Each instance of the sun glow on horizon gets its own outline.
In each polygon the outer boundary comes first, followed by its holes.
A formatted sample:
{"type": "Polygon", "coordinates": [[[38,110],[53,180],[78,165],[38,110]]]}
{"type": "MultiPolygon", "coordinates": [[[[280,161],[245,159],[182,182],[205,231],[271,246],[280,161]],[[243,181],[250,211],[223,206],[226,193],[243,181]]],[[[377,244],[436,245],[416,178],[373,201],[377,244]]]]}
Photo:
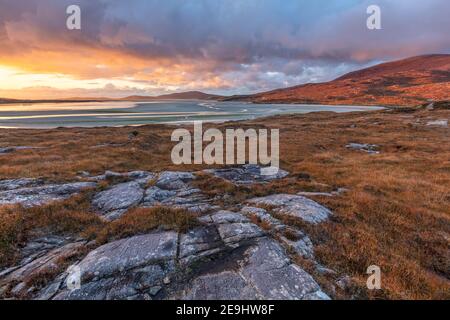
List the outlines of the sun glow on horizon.
{"type": "Polygon", "coordinates": [[[48,99],[66,97],[73,95],[78,97],[91,96],[98,90],[111,89],[109,90],[120,89],[147,90],[152,87],[147,84],[140,83],[129,77],[122,79],[115,78],[109,79],[102,78],[85,80],[81,79],[77,79],[72,76],[58,73],[32,73],[19,68],[5,65],[0,65],[0,97],[4,98],[19,99],[48,99]]]}

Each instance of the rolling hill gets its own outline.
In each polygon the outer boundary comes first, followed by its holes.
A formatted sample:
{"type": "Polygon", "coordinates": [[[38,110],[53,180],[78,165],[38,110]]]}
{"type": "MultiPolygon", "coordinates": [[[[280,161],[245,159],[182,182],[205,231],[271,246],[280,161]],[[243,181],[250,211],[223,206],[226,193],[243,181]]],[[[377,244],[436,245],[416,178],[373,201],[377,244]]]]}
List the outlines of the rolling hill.
{"type": "Polygon", "coordinates": [[[450,54],[434,54],[414,57],[397,61],[385,63],[349,73],[329,82],[321,83],[312,83],[245,96],[235,96],[226,99],[230,100],[249,101],[257,103],[302,103],[306,104],[357,105],[416,105],[432,100],[450,100],[450,54]]]}
{"type": "Polygon", "coordinates": [[[164,95],[156,96],[132,96],[126,97],[120,100],[134,101],[153,100],[214,100],[223,99],[223,96],[214,95],[205,93],[198,91],[187,91],[189,92],[184,92],[168,94],[164,95]]]}
{"type": "Polygon", "coordinates": [[[0,104],[27,104],[34,103],[32,104],[41,103],[67,103],[94,102],[121,101],[136,101],[169,100],[222,100],[226,97],[216,95],[208,94],[202,92],[196,91],[191,91],[187,92],[183,92],[163,95],[157,96],[130,96],[119,99],[110,98],[102,97],[73,97],[61,99],[30,100],[9,99],[5,98],[0,98],[0,104]]]}

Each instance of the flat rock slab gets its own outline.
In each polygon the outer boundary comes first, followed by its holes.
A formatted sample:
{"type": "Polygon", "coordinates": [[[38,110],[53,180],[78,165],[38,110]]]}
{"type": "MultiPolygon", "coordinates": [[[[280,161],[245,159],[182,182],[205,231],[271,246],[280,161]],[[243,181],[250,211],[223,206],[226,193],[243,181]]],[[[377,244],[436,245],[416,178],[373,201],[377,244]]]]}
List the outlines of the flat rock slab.
{"type": "Polygon", "coordinates": [[[259,221],[263,222],[267,225],[272,229],[276,231],[281,231],[287,228],[286,227],[280,220],[279,220],[273,217],[264,209],[255,207],[250,207],[246,206],[241,209],[241,213],[247,216],[254,217],[256,217],[259,221]]]}
{"type": "Polygon", "coordinates": [[[31,240],[20,250],[20,254],[22,258],[21,265],[28,263],[27,261],[33,260],[36,256],[40,256],[45,254],[51,250],[64,246],[65,244],[77,242],[76,240],[71,237],[66,237],[54,235],[50,235],[48,236],[44,236],[36,238],[31,240]]]}
{"type": "Polygon", "coordinates": [[[221,224],[217,226],[220,235],[223,240],[226,244],[230,245],[255,238],[264,236],[264,231],[255,224],[247,223],[231,223],[229,224],[221,224]]]}
{"type": "Polygon", "coordinates": [[[221,224],[240,223],[250,223],[250,220],[243,215],[239,213],[232,212],[232,211],[221,210],[217,212],[210,216],[211,220],[216,224],[221,224]]]}
{"type": "Polygon", "coordinates": [[[173,183],[169,189],[163,189],[157,186],[153,186],[146,190],[143,202],[143,207],[164,206],[186,209],[187,210],[196,213],[204,213],[215,208],[210,204],[211,200],[206,197],[199,189],[193,188],[183,181],[179,180],[180,181],[174,183],[181,189],[174,189],[174,185],[173,183]]]}
{"type": "Polygon", "coordinates": [[[238,270],[227,270],[216,273],[205,274],[193,280],[185,290],[182,299],[191,300],[249,300],[253,299],[268,300],[290,300],[313,299],[329,299],[310,275],[298,266],[291,263],[284,250],[274,240],[263,238],[257,241],[255,245],[247,248],[238,264],[240,266],[238,270]]]}
{"type": "Polygon", "coordinates": [[[34,187],[38,186],[43,185],[43,181],[39,179],[24,178],[22,179],[17,179],[1,180],[0,183],[0,191],[5,191],[18,189],[28,187],[34,187]]]}
{"type": "MultiPolygon", "coordinates": [[[[192,173],[167,171],[155,175],[143,170],[127,173],[106,172],[104,176],[90,178],[96,181],[112,178],[111,182],[127,179],[93,196],[92,204],[106,219],[114,220],[135,206],[165,206],[209,213],[199,219],[202,224],[184,234],[173,231],[157,231],[111,242],[92,250],[76,264],[81,273],[81,289],[70,291],[65,283],[70,272],[58,270],[58,263],[86,244],[82,242],[74,244],[74,239],[52,238],[39,240],[29,244],[23,251],[27,256],[19,265],[0,273],[0,279],[7,279],[16,293],[29,292],[25,279],[47,270],[57,270],[54,278],[43,288],[31,291],[33,299],[170,299],[174,298],[199,299],[328,299],[311,276],[292,262],[285,250],[280,244],[292,248],[302,256],[312,256],[312,243],[302,232],[290,229],[289,239],[283,236],[288,227],[271,215],[272,211],[259,208],[260,204],[271,206],[274,212],[297,217],[311,223],[318,223],[327,219],[332,214],[328,209],[311,200],[299,195],[282,194],[253,199],[247,202],[253,206],[244,207],[240,212],[214,209],[213,201],[190,183],[196,178],[192,173]],[[259,226],[251,222],[254,216],[268,224],[271,233],[267,234],[259,226]],[[268,236],[275,233],[280,243],[268,236]]],[[[0,180],[0,204],[12,199],[28,203],[38,203],[67,197],[87,187],[96,187],[96,182],[83,182],[61,185],[41,185],[33,179],[0,180]]],[[[274,176],[261,176],[260,167],[248,165],[238,168],[214,170],[214,174],[237,184],[261,183],[286,176],[287,172],[280,171],[274,176]]]]}
{"type": "Polygon", "coordinates": [[[249,184],[260,183],[283,178],[286,177],[289,173],[281,169],[276,170],[272,168],[264,168],[257,165],[244,165],[240,167],[221,169],[208,169],[203,171],[210,174],[215,176],[232,182],[236,184],[249,184]]]}
{"type": "Polygon", "coordinates": [[[144,203],[146,203],[149,205],[155,205],[160,203],[172,197],[176,196],[177,192],[175,191],[162,189],[156,186],[153,186],[146,190],[144,199],[144,203]]]}
{"type": "Polygon", "coordinates": [[[57,185],[55,184],[32,187],[19,188],[0,192],[0,205],[21,204],[27,207],[42,205],[54,201],[66,199],[71,196],[82,191],[83,189],[96,187],[96,183],[90,182],[75,182],[77,183],[72,183],[57,185]]]}
{"type": "Polygon", "coordinates": [[[370,144],[354,143],[350,143],[346,145],[346,148],[354,150],[366,152],[370,154],[376,154],[380,153],[379,151],[379,147],[378,145],[370,144]]]}
{"type": "Polygon", "coordinates": [[[192,173],[188,172],[183,172],[165,171],[160,174],[156,182],[156,186],[162,189],[167,190],[177,190],[184,189],[188,187],[187,182],[188,182],[196,178],[192,173]]]}
{"type": "Polygon", "coordinates": [[[427,122],[427,126],[444,127],[448,127],[448,120],[446,119],[442,119],[444,120],[439,120],[429,121],[427,122]]]}
{"type": "Polygon", "coordinates": [[[309,237],[305,235],[302,231],[295,229],[292,227],[284,225],[281,221],[275,218],[266,210],[261,208],[251,207],[242,207],[241,212],[245,215],[255,217],[260,221],[266,224],[274,232],[278,235],[280,241],[286,245],[298,255],[305,258],[312,259],[314,258],[313,244],[309,237]],[[285,232],[289,232],[290,238],[288,239],[285,232]]]}
{"type": "Polygon", "coordinates": [[[80,250],[84,247],[85,243],[84,241],[79,241],[81,242],[70,243],[50,251],[44,255],[24,264],[24,265],[8,274],[0,280],[0,286],[16,283],[15,287],[11,291],[13,295],[20,296],[26,293],[30,290],[30,285],[27,284],[34,276],[38,276],[42,274],[46,274],[58,272],[62,263],[66,260],[77,255],[80,250]]]}
{"type": "Polygon", "coordinates": [[[241,272],[266,299],[273,300],[290,300],[313,299],[329,299],[329,298],[310,275],[298,266],[290,262],[281,246],[273,240],[267,239],[261,239],[256,247],[249,249],[247,263],[243,268],[241,272]]]}
{"type": "Polygon", "coordinates": [[[112,242],[104,245],[96,249],[90,253],[81,261],[79,265],[82,275],[82,279],[89,280],[97,277],[99,278],[111,276],[117,273],[151,264],[175,259],[177,248],[177,240],[178,236],[176,232],[163,232],[137,236],[112,242]]]}
{"type": "Polygon", "coordinates": [[[332,214],[331,211],[314,201],[299,195],[283,194],[278,194],[265,197],[251,199],[247,202],[254,205],[263,205],[272,207],[275,212],[288,215],[294,217],[299,218],[307,222],[315,224],[319,223],[328,219],[328,217],[332,214]]]}
{"type": "Polygon", "coordinates": [[[231,300],[249,300],[262,299],[263,297],[259,295],[257,291],[239,274],[233,271],[226,271],[216,274],[208,274],[200,277],[194,280],[192,286],[185,294],[182,298],[184,300],[222,300],[226,301],[231,300]]]}
{"type": "Polygon", "coordinates": [[[132,182],[123,183],[116,185],[109,189],[101,192],[96,195],[91,203],[97,208],[104,214],[106,214],[118,210],[123,209],[127,209],[140,203],[144,196],[144,190],[139,182],[132,181],[132,182]]]}
{"type": "Polygon", "coordinates": [[[212,255],[224,250],[222,241],[216,227],[212,225],[198,227],[180,236],[179,256],[183,264],[185,265],[193,261],[203,257],[212,255]]]}
{"type": "Polygon", "coordinates": [[[178,235],[175,231],[159,232],[137,236],[112,242],[104,245],[91,252],[77,265],[81,272],[81,288],[73,291],[65,290],[58,294],[54,299],[113,299],[144,298],[148,291],[163,284],[165,277],[174,270],[178,235]]]}
{"type": "Polygon", "coordinates": [[[135,171],[123,173],[121,173],[110,171],[106,171],[103,175],[95,176],[89,176],[89,173],[85,172],[86,173],[81,175],[84,176],[84,177],[94,181],[99,181],[117,178],[127,178],[144,184],[151,180],[155,178],[155,174],[151,172],[145,171],[135,171]]]}
{"type": "MultiPolygon", "coordinates": [[[[244,299],[329,299],[311,276],[291,261],[284,248],[274,240],[267,237],[261,229],[241,214],[228,211],[221,211],[209,216],[210,223],[195,228],[183,235],[173,231],[157,231],[149,234],[136,236],[108,243],[92,251],[76,265],[80,272],[81,288],[72,291],[67,288],[65,282],[67,272],[56,277],[54,281],[35,295],[35,299],[75,299],[98,300],[121,299],[217,299],[225,300],[244,299]]],[[[23,273],[39,263],[35,262],[26,268],[13,271],[22,277],[23,273]]],[[[19,286],[20,291],[26,289],[19,286]]]]}

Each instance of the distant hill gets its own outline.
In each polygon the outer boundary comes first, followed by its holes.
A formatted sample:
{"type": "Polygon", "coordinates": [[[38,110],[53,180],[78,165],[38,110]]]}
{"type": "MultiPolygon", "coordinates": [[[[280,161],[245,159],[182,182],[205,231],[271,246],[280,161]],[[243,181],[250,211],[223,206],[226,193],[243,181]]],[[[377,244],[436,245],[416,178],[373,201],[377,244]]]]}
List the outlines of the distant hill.
{"type": "Polygon", "coordinates": [[[41,99],[37,100],[27,99],[14,99],[0,98],[0,105],[3,104],[29,104],[52,103],[77,103],[92,102],[96,102],[115,101],[115,100],[107,98],[83,98],[73,97],[75,98],[53,99],[41,99]]]}
{"type": "Polygon", "coordinates": [[[121,101],[140,101],[163,100],[221,100],[225,98],[225,97],[217,95],[207,94],[202,92],[196,91],[188,91],[190,92],[185,92],[169,94],[157,96],[129,96],[124,98],[118,99],[109,98],[101,97],[91,97],[87,98],[73,97],[61,99],[32,100],[24,100],[12,99],[0,98],[0,104],[18,104],[41,103],[68,103],[91,102],[121,101]]]}
{"type": "Polygon", "coordinates": [[[320,104],[379,105],[415,105],[423,103],[429,100],[450,100],[450,54],[434,54],[414,57],[402,60],[380,64],[372,67],[349,73],[329,82],[321,83],[311,83],[252,95],[231,97],[224,100],[250,101],[257,103],[293,103],[320,104]]]}
{"type": "Polygon", "coordinates": [[[209,94],[198,91],[189,91],[187,92],[176,93],[157,96],[132,96],[126,97],[120,100],[134,101],[153,100],[217,100],[225,98],[222,96],[209,94]]]}
{"type": "Polygon", "coordinates": [[[250,95],[245,95],[226,97],[204,93],[199,91],[194,91],[175,93],[157,96],[131,96],[120,99],[96,98],[77,98],[50,100],[17,100],[0,98],[0,104],[13,103],[45,103],[116,101],[184,100],[195,100],[244,101],[258,103],[292,103],[342,105],[420,105],[430,100],[437,101],[450,100],[450,54],[435,54],[419,56],[378,65],[346,74],[330,82],[318,83],[311,83],[250,95]]]}
{"type": "Polygon", "coordinates": [[[19,100],[12,99],[2,98],[1,98],[0,99],[0,104],[15,103],[19,100]]]}

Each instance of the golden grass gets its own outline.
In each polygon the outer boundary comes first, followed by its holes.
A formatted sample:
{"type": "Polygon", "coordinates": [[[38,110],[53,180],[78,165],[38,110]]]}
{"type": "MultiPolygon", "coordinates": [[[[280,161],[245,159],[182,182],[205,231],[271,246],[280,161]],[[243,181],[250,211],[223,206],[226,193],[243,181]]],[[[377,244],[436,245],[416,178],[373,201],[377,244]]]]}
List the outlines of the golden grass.
{"type": "Polygon", "coordinates": [[[20,211],[17,207],[11,206],[4,206],[0,208],[0,266],[12,261],[15,255],[15,248],[17,244],[23,241],[24,233],[25,229],[24,222],[24,218],[20,211]]]}
{"type": "Polygon", "coordinates": [[[0,265],[5,265],[13,263],[17,258],[17,250],[20,245],[24,243],[36,233],[41,234],[79,235],[88,228],[96,227],[99,228],[105,224],[92,210],[90,206],[90,200],[93,190],[72,197],[66,200],[59,201],[39,207],[27,208],[20,206],[6,206],[0,207],[0,265]]]}
{"type": "Polygon", "coordinates": [[[153,207],[151,208],[136,208],[131,210],[117,220],[109,223],[102,228],[94,227],[86,230],[85,235],[90,238],[95,238],[98,244],[102,244],[110,241],[127,237],[139,234],[144,234],[154,229],[175,230],[184,233],[193,227],[198,226],[199,223],[195,215],[183,209],[177,209],[165,207],[153,207]]]}
{"type": "Polygon", "coordinates": [[[26,208],[19,206],[6,206],[0,207],[0,265],[5,265],[13,263],[17,257],[18,247],[36,234],[54,234],[80,236],[92,240],[96,240],[97,245],[122,238],[144,233],[158,228],[174,230],[184,232],[195,226],[199,225],[195,215],[186,210],[163,207],[143,208],[134,208],[113,222],[107,222],[101,219],[92,209],[90,203],[92,191],[87,191],[82,194],[74,196],[66,200],[51,203],[40,207],[26,208]]]}
{"type": "MultiPolygon", "coordinates": [[[[430,119],[450,119],[450,110],[410,110],[406,112],[398,111],[337,114],[324,112],[304,115],[280,116],[252,121],[214,125],[204,125],[205,129],[216,125],[219,129],[246,127],[280,128],[281,166],[292,174],[284,180],[253,188],[237,187],[205,174],[194,183],[210,196],[227,193],[232,196],[223,204],[230,207],[250,197],[276,193],[295,193],[299,191],[332,191],[345,186],[349,191],[335,197],[312,197],[335,212],[330,221],[316,226],[310,226],[298,221],[284,221],[299,227],[312,237],[319,262],[335,270],[341,275],[350,275],[354,284],[349,292],[342,292],[337,297],[408,299],[450,299],[449,235],[450,231],[450,141],[448,128],[429,127],[424,124],[430,119]],[[382,272],[382,291],[368,291],[365,287],[367,267],[373,264],[380,265],[382,272]],[[374,155],[346,149],[345,145],[350,142],[380,144],[380,154],[374,155]]],[[[107,170],[119,171],[144,170],[154,171],[169,170],[200,170],[206,166],[176,166],[171,163],[170,154],[172,146],[170,135],[174,127],[152,125],[136,128],[112,128],[39,130],[0,130],[0,146],[27,145],[46,147],[47,149],[26,150],[0,156],[0,178],[29,177],[41,177],[51,180],[69,180],[74,178],[79,170],[99,174],[107,170]],[[106,143],[113,145],[104,147],[94,147],[106,143]]],[[[138,211],[126,215],[120,220],[104,228],[100,240],[119,237],[136,232],[144,232],[157,226],[151,214],[138,211]],[[123,226],[125,219],[132,227],[123,226]]],[[[4,207],[1,211],[1,246],[5,247],[23,240],[24,218],[13,209],[4,207]]],[[[52,215],[42,215],[43,223],[62,230],[86,231],[92,223],[96,238],[102,222],[84,220],[83,213],[76,214],[72,208],[69,220],[61,224],[53,223],[52,215]]],[[[165,222],[174,228],[178,223],[165,222]]]]}

